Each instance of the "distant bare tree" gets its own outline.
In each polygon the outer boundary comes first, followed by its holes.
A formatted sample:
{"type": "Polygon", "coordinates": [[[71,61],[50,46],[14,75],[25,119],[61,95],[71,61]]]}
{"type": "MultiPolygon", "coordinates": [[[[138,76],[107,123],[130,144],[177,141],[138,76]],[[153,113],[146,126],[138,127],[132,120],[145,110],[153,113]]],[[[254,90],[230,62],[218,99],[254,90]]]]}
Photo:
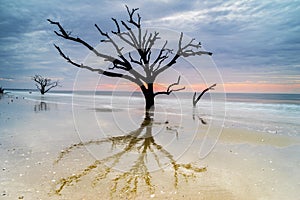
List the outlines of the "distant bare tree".
{"type": "Polygon", "coordinates": [[[39,90],[42,95],[43,95],[49,91],[51,89],[55,87],[60,86],[59,83],[59,81],[52,81],[51,79],[42,77],[41,75],[35,75],[35,76],[31,78],[36,82],[36,86],[38,90],[39,90]]]}
{"type": "Polygon", "coordinates": [[[167,48],[168,41],[166,40],[160,49],[156,51],[153,47],[156,42],[161,39],[158,32],[148,32],[148,30],[142,31],[141,18],[136,8],[131,10],[126,6],[127,11],[129,18],[127,21],[119,21],[113,17],[112,20],[115,24],[116,30],[109,33],[104,31],[95,23],[95,26],[99,33],[104,38],[100,42],[111,44],[115,50],[115,54],[113,55],[101,53],[86,41],[78,37],[71,36],[71,32],[64,29],[60,23],[48,19],[49,22],[57,27],[59,31],[54,31],[55,34],[60,37],[73,42],[78,43],[89,50],[99,58],[111,63],[112,67],[106,69],[89,66],[85,64],[76,62],[64,53],[59,46],[55,45],[55,47],[63,58],[71,64],[79,68],[85,69],[110,77],[116,77],[128,80],[139,86],[144,96],[146,105],[145,106],[146,112],[154,108],[155,96],[163,94],[168,95],[173,92],[185,89],[185,87],[175,88],[179,85],[180,77],[179,75],[177,82],[169,85],[166,91],[154,91],[154,84],[158,75],[170,68],[177,62],[180,57],[185,57],[205,55],[212,55],[212,52],[203,51],[201,48],[201,42],[196,42],[194,38],[185,44],[183,44],[183,33],[180,34],[177,49],[174,55],[173,49],[167,48]],[[112,36],[114,36],[128,46],[133,48],[135,50],[127,54],[123,52],[124,46],[115,40],[112,36]],[[143,73],[139,72],[138,69],[142,69],[143,73]],[[136,28],[136,32],[132,30],[136,28]]]}
{"type": "Polygon", "coordinates": [[[193,98],[193,106],[195,107],[198,102],[204,94],[210,90],[214,90],[214,87],[217,85],[215,84],[214,84],[209,87],[203,90],[201,94],[196,98],[196,94],[197,96],[196,92],[194,93],[193,98]]]}

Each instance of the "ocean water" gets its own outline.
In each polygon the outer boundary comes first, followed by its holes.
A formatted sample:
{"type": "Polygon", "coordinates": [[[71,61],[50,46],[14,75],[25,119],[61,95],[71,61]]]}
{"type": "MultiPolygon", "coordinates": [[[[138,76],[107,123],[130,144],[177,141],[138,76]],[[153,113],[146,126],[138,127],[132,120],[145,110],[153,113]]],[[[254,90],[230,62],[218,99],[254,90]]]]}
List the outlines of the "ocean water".
{"type": "Polygon", "coordinates": [[[227,105],[226,119],[227,125],[245,127],[249,129],[254,129],[260,131],[267,132],[273,134],[277,134],[293,136],[300,136],[300,94],[228,94],[227,97],[226,107],[227,105]]]}
{"type": "MultiPolygon", "coordinates": [[[[271,134],[275,134],[293,136],[300,136],[300,94],[286,94],[232,93],[225,94],[217,93],[206,93],[194,109],[192,105],[192,93],[182,92],[178,92],[168,96],[164,95],[158,96],[155,103],[155,115],[166,118],[166,116],[193,117],[197,116],[218,126],[238,128],[246,129],[264,132],[271,134]]],[[[39,101],[58,104],[71,104],[75,110],[79,107],[84,107],[88,109],[102,109],[102,111],[116,111],[120,109],[126,110],[129,117],[136,117],[143,116],[144,108],[144,98],[140,92],[136,92],[84,91],[54,91],[42,96],[36,91],[20,90],[10,90],[9,95],[18,95],[32,101],[39,101]]]]}

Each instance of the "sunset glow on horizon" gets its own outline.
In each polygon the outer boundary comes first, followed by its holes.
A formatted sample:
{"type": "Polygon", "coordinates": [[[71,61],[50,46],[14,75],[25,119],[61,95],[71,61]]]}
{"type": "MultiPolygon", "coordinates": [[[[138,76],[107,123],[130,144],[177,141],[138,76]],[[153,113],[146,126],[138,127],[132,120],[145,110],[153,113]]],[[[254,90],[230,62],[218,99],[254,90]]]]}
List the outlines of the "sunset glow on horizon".
{"type": "MultiPolygon", "coordinates": [[[[218,82],[214,90],[210,91],[213,92],[238,93],[300,93],[300,84],[284,84],[262,83],[230,83],[218,84],[218,82]]],[[[126,84],[117,84],[119,85],[111,84],[103,84],[97,86],[96,90],[103,91],[140,91],[140,88],[136,85],[132,83],[126,84]]],[[[181,85],[174,87],[174,89],[184,87],[186,89],[178,92],[200,92],[214,83],[210,84],[196,84],[185,86],[186,85],[181,85]]],[[[169,85],[157,83],[153,85],[156,92],[161,91],[166,91],[169,85]]],[[[88,88],[85,89],[89,90],[88,88]]]]}

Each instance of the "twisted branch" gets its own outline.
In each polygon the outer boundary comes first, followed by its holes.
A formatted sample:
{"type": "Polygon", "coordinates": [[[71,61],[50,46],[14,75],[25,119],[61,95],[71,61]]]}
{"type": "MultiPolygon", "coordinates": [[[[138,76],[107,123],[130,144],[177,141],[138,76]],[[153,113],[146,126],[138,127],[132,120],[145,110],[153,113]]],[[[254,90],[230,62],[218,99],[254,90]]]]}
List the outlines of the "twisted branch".
{"type": "Polygon", "coordinates": [[[196,98],[196,92],[194,93],[193,98],[193,106],[195,107],[198,102],[205,93],[210,90],[214,90],[214,87],[217,85],[215,84],[214,84],[209,87],[203,90],[201,94],[196,98]]]}
{"type": "Polygon", "coordinates": [[[154,93],[154,96],[162,94],[164,94],[168,95],[172,93],[172,92],[184,90],[185,88],[186,87],[182,87],[177,89],[172,89],[173,86],[179,85],[180,79],[181,78],[179,75],[177,82],[169,85],[166,91],[163,91],[154,93]]]}
{"type": "Polygon", "coordinates": [[[62,50],[58,46],[54,44],[55,47],[63,58],[73,65],[79,68],[86,69],[87,69],[93,72],[98,72],[96,73],[102,74],[109,77],[118,77],[126,79],[131,81],[137,84],[141,84],[138,80],[128,75],[126,75],[118,73],[107,71],[106,71],[102,69],[96,69],[89,66],[77,63],[72,60],[62,52],[62,50]]]}

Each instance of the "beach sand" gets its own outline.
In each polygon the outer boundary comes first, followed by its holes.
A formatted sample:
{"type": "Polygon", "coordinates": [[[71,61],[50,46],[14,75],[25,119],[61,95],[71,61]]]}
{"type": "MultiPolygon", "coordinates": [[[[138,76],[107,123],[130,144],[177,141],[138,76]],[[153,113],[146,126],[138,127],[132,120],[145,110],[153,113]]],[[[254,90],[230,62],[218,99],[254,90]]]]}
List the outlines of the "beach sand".
{"type": "Polygon", "coordinates": [[[139,112],[130,118],[122,117],[128,114],[128,110],[112,110],[100,107],[96,109],[70,105],[28,100],[20,96],[5,96],[0,99],[0,129],[1,199],[134,199],[258,199],[297,199],[300,195],[299,187],[300,147],[300,141],[298,137],[280,135],[235,128],[227,128],[205,125],[200,122],[195,123],[191,117],[180,119],[180,123],[173,116],[154,117],[154,121],[148,122],[143,120],[139,112]],[[127,137],[125,133],[129,134],[133,137],[127,137]],[[135,135],[140,135],[137,141],[135,135]]]}

